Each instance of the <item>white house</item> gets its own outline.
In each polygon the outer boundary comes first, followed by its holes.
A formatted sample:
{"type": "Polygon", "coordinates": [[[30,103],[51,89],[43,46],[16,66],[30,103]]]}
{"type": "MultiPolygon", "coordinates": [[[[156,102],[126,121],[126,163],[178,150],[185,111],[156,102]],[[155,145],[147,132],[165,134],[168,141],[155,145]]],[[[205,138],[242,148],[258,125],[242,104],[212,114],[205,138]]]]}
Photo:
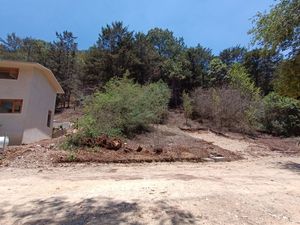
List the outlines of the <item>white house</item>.
{"type": "Polygon", "coordinates": [[[52,135],[53,118],[55,107],[56,95],[65,93],[62,88],[51,71],[38,63],[33,63],[13,61],[0,61],[0,136],[8,135],[11,144],[25,144],[30,143],[44,139],[49,139],[52,135]]]}

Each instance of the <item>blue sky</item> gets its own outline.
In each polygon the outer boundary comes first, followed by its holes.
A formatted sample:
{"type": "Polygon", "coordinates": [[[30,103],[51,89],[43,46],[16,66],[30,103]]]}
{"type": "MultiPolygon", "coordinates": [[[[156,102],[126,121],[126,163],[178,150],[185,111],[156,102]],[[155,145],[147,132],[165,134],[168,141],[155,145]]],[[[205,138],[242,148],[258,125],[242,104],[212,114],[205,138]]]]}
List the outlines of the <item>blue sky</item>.
{"type": "Polygon", "coordinates": [[[79,48],[84,49],[88,48],[96,42],[101,27],[114,21],[123,21],[131,30],[147,32],[150,29],[156,27],[167,28],[173,31],[175,35],[183,37],[187,46],[194,46],[199,43],[204,46],[212,48],[214,53],[217,53],[223,49],[238,44],[248,47],[250,39],[246,32],[251,28],[251,18],[259,11],[263,11],[268,10],[270,5],[274,4],[274,0],[0,0],[0,37],[5,37],[7,33],[16,32],[16,34],[22,37],[29,36],[50,41],[54,40],[56,31],[61,32],[65,30],[72,31],[78,38],[79,48]]]}

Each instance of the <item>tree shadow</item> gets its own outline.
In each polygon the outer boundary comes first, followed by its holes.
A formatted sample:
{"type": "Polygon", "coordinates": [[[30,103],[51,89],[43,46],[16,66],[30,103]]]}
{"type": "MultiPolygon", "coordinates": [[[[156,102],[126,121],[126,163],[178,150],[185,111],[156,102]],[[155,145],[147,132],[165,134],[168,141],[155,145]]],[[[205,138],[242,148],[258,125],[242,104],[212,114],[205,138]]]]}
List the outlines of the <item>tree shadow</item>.
{"type": "Polygon", "coordinates": [[[166,214],[166,216],[159,219],[160,218],[156,218],[159,222],[160,225],[170,224],[175,225],[194,224],[195,224],[196,221],[194,215],[191,213],[187,211],[178,209],[177,207],[173,206],[171,206],[163,201],[159,201],[161,202],[157,202],[157,207],[166,214]]]}
{"type": "Polygon", "coordinates": [[[154,202],[154,206],[157,211],[150,211],[147,206],[142,207],[136,202],[118,201],[107,198],[90,198],[74,203],[70,202],[67,198],[61,197],[55,197],[42,200],[40,199],[17,205],[10,205],[6,202],[5,204],[1,203],[0,206],[1,209],[0,224],[8,224],[7,219],[11,224],[40,225],[50,224],[57,225],[72,225],[97,224],[114,225],[125,224],[136,225],[145,224],[145,221],[142,221],[142,214],[153,214],[152,218],[157,223],[161,225],[168,224],[172,224],[176,225],[183,224],[195,224],[195,217],[189,212],[179,209],[164,202],[154,202]],[[165,216],[159,216],[163,211],[165,216]]]}
{"type": "Polygon", "coordinates": [[[296,163],[291,161],[289,162],[283,163],[279,163],[281,169],[286,169],[296,173],[300,174],[300,163],[296,163]]]}

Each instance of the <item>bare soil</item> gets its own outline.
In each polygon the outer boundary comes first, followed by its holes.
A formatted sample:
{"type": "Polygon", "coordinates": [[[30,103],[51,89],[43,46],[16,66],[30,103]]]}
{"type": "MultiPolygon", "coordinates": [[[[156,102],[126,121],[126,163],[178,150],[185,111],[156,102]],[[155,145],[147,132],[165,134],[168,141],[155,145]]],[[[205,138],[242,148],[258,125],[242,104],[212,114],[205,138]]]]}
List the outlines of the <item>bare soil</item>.
{"type": "MultiPolygon", "coordinates": [[[[71,157],[74,152],[63,151],[58,147],[64,137],[23,146],[9,148],[4,154],[0,155],[0,200],[0,225],[16,225],[14,224],[37,225],[51,224],[55,225],[112,224],[151,224],[156,225],[213,224],[250,225],[263,224],[300,225],[300,149],[297,138],[282,138],[263,135],[253,138],[235,133],[217,134],[208,130],[197,130],[190,132],[179,129],[184,120],[181,114],[171,113],[168,124],[153,126],[152,132],[139,135],[132,140],[126,140],[126,146],[135,149],[139,146],[143,147],[142,152],[120,150],[114,151],[103,149],[82,149],[71,157]],[[227,162],[217,162],[195,163],[187,162],[157,163],[152,161],[202,161],[206,157],[211,157],[211,154],[224,156],[227,162]],[[149,163],[120,164],[116,162],[153,162],[149,163]],[[158,154],[154,150],[160,148],[164,150],[158,154]],[[115,162],[108,164],[102,162],[115,162]],[[76,163],[70,163],[79,159],[76,163]]],[[[193,127],[200,126],[194,122],[193,127]]]]}
{"type": "Polygon", "coordinates": [[[299,157],[262,157],[255,160],[245,160],[229,162],[211,163],[168,163],[136,164],[76,164],[66,167],[56,167],[39,169],[5,168],[0,169],[0,224],[8,225],[15,224],[38,225],[50,224],[57,225],[102,224],[147,224],[162,225],[175,224],[179,225],[186,224],[229,224],[233,225],[248,224],[266,224],[293,225],[300,224],[300,162],[299,157]]]}
{"type": "MultiPolygon", "coordinates": [[[[18,146],[11,146],[2,154],[0,154],[0,166],[5,166],[27,168],[37,168],[49,166],[55,166],[60,163],[132,163],[155,162],[196,162],[219,161],[230,161],[244,159],[249,159],[264,156],[277,155],[281,156],[300,155],[300,146],[297,146],[297,138],[281,138],[264,135],[261,135],[254,139],[247,136],[236,133],[227,133],[224,135],[219,135],[208,130],[203,130],[191,132],[181,130],[179,127],[184,126],[185,120],[182,113],[178,112],[170,112],[168,122],[163,125],[156,125],[151,127],[150,132],[138,135],[133,139],[129,139],[123,140],[124,144],[120,150],[116,151],[98,147],[92,148],[82,148],[71,151],[65,151],[60,148],[61,143],[64,141],[65,137],[56,138],[28,145],[18,146]],[[136,150],[140,147],[140,151],[136,150]]],[[[58,119],[63,122],[66,122],[67,115],[59,114],[58,119]]],[[[190,121],[191,128],[198,127],[202,124],[190,121]]],[[[79,112],[71,117],[75,118],[82,113],[79,112]]],[[[65,113],[68,115],[73,113],[69,110],[65,113]]]]}

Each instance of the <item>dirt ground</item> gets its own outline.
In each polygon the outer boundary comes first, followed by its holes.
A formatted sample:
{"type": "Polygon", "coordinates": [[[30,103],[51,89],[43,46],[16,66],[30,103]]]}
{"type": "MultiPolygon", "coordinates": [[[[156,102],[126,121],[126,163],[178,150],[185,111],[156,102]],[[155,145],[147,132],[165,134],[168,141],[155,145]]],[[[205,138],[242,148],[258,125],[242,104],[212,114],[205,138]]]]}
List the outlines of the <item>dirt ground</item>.
{"type": "MultiPolygon", "coordinates": [[[[230,224],[234,225],[247,224],[289,224],[293,225],[300,224],[300,149],[297,138],[277,138],[265,135],[254,138],[232,133],[220,135],[208,130],[184,131],[179,128],[183,118],[172,113],[167,124],[155,126],[155,132],[139,135],[134,140],[128,140],[128,145],[142,145],[146,150],[161,145],[165,151],[159,158],[180,153],[179,157],[190,157],[193,152],[203,158],[212,153],[222,153],[231,162],[207,161],[203,163],[177,162],[120,164],[90,163],[56,163],[56,157],[67,153],[57,148],[61,138],[41,142],[17,148],[10,148],[8,153],[2,155],[0,170],[0,224],[7,225],[13,224],[38,225],[51,224],[56,225],[115,224],[154,224],[161,225],[176,224],[230,224]]],[[[110,152],[110,157],[116,158],[125,153],[110,152]]],[[[101,155],[101,151],[94,154],[101,155]]],[[[128,153],[134,157],[135,153],[128,153]]]]}
{"type": "Polygon", "coordinates": [[[0,173],[0,224],[24,224],[28,225],[43,224],[77,224],[164,224],[234,224],[300,224],[300,159],[293,157],[263,157],[258,159],[215,163],[164,163],[142,164],[101,164],[83,165],[77,164],[73,166],[39,169],[1,168],[0,173]]]}

